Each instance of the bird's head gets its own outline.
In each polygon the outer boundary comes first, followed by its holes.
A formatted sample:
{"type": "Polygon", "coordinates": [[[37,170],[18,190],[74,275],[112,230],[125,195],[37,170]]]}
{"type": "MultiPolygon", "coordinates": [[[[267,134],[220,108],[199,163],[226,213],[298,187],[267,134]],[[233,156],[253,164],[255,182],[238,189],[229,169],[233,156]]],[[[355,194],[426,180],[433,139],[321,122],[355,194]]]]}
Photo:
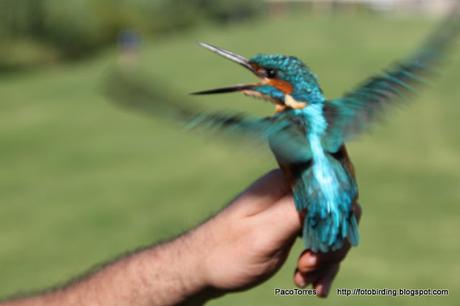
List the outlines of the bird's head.
{"type": "Polygon", "coordinates": [[[249,70],[259,78],[258,82],[214,89],[197,92],[193,94],[211,94],[237,92],[241,92],[247,95],[264,99],[274,103],[278,112],[290,109],[299,109],[312,104],[323,103],[325,100],[321,89],[315,76],[305,64],[297,58],[292,56],[259,54],[249,59],[226,50],[204,43],[199,43],[204,47],[230,60],[239,64],[249,70]]]}

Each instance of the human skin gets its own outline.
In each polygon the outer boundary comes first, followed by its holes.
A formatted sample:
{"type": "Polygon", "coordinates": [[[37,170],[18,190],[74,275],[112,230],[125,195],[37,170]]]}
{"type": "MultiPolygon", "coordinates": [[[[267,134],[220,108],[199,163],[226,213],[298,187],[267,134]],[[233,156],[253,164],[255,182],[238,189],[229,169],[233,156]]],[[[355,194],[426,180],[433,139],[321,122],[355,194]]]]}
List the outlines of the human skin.
{"type": "MultiPolygon", "coordinates": [[[[211,299],[221,296],[227,293],[248,289],[258,285],[274,275],[284,263],[301,229],[302,217],[296,210],[289,190],[281,170],[273,170],[258,180],[216,215],[195,228],[170,241],[138,251],[107,264],[96,272],[62,287],[29,297],[14,299],[0,303],[0,306],[49,306],[58,305],[62,306],[79,305],[109,306],[120,305],[126,306],[169,305],[200,305],[211,299]]],[[[307,250],[299,256],[293,279],[297,287],[304,288],[311,284],[317,291],[317,296],[326,297],[339,268],[340,263],[351,248],[347,245],[337,252],[315,254],[307,250]]],[[[359,219],[361,212],[359,206],[354,206],[355,212],[359,219]]]]}

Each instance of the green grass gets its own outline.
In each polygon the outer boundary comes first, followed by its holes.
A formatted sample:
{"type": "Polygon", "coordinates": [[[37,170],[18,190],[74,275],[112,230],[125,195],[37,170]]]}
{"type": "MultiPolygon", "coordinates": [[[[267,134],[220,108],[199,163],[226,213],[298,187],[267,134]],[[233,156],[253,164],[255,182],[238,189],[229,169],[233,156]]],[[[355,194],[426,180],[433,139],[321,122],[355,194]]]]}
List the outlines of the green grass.
{"type": "MultiPolygon", "coordinates": [[[[39,71],[0,77],[0,246],[0,296],[47,287],[64,281],[127,250],[172,236],[196,224],[220,208],[249,183],[276,165],[267,151],[255,152],[215,138],[185,133],[175,125],[122,111],[106,101],[101,93],[101,81],[116,58],[113,52],[89,62],[51,67],[39,71]]],[[[293,266],[302,244],[299,240],[284,268],[272,279],[258,288],[214,301],[209,305],[324,305],[391,304],[456,305],[460,302],[456,289],[460,288],[459,240],[460,220],[460,153],[458,84],[460,57],[454,56],[451,64],[446,66],[438,80],[408,107],[388,118],[386,124],[349,146],[357,170],[364,212],[361,226],[362,244],[350,253],[335,283],[335,288],[448,288],[451,292],[449,297],[414,298],[338,297],[333,293],[326,302],[306,297],[273,297],[274,287],[290,288],[293,266]]],[[[246,71],[197,47],[195,41],[208,41],[246,55],[262,52],[276,52],[300,55],[318,75],[328,96],[338,96],[355,84],[410,51],[433,25],[432,21],[362,16],[333,18],[287,18],[223,29],[202,29],[158,43],[147,43],[143,51],[142,64],[145,70],[171,84],[179,94],[253,79],[246,71]]],[[[209,107],[240,109],[267,113],[273,111],[271,106],[236,95],[203,99],[209,107]]]]}

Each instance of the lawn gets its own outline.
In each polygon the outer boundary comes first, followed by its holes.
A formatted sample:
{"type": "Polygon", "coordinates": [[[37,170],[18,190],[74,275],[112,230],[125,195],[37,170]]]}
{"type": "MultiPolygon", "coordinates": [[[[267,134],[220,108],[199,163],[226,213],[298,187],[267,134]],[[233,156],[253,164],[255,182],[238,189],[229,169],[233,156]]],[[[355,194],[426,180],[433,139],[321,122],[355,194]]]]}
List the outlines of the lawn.
{"type": "MultiPolygon", "coordinates": [[[[50,66],[39,70],[0,76],[0,266],[0,296],[45,288],[60,283],[128,250],[173,236],[196,224],[218,210],[249,183],[276,165],[269,153],[263,150],[256,152],[204,133],[194,135],[171,123],[123,111],[110,104],[102,95],[102,81],[117,58],[115,50],[94,59],[74,64],[50,66]]],[[[450,62],[441,70],[440,77],[411,104],[388,117],[385,124],[349,146],[357,171],[364,213],[361,225],[362,241],[343,265],[334,288],[450,288],[449,297],[337,297],[334,291],[326,302],[307,297],[273,297],[273,287],[291,288],[294,263],[302,246],[299,240],[284,268],[273,278],[258,288],[214,301],[209,305],[369,305],[410,305],[415,302],[425,305],[458,305],[460,301],[457,291],[460,286],[460,239],[460,148],[459,97],[460,57],[456,51],[450,62]]],[[[298,17],[292,16],[221,29],[203,28],[162,41],[145,41],[141,56],[143,70],[160,79],[185,98],[187,92],[253,80],[246,71],[198,47],[195,42],[203,40],[248,56],[260,52],[273,52],[298,55],[317,73],[328,97],[335,97],[413,49],[434,25],[434,21],[411,18],[392,18],[377,16],[298,17]]],[[[237,95],[192,99],[212,108],[227,108],[266,113],[272,112],[272,106],[237,95]]]]}

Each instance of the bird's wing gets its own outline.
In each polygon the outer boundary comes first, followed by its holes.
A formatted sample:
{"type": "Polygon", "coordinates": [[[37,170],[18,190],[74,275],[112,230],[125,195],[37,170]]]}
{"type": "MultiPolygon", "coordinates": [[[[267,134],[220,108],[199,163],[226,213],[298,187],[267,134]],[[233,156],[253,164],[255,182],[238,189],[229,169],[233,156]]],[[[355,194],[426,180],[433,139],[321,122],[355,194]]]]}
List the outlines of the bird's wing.
{"type": "Polygon", "coordinates": [[[329,124],[325,145],[333,152],[345,142],[367,130],[373,122],[378,120],[387,108],[391,105],[395,105],[409,95],[415,93],[417,87],[425,83],[425,77],[432,75],[436,66],[443,58],[448,50],[452,45],[460,31],[459,12],[459,5],[456,5],[452,13],[446,19],[437,30],[432,33],[421,47],[413,54],[405,60],[401,61],[382,73],[369,79],[343,97],[326,102],[324,110],[329,124]]]}
{"type": "Polygon", "coordinates": [[[190,103],[181,103],[179,99],[163,94],[163,90],[153,88],[151,83],[146,82],[130,73],[126,73],[120,70],[116,70],[111,75],[106,84],[106,93],[110,99],[123,108],[132,109],[159,118],[173,119],[181,123],[185,123],[186,127],[192,129],[198,128],[208,131],[217,131],[231,136],[248,138],[253,141],[265,144],[269,141],[277,146],[283,147],[283,154],[299,156],[300,151],[306,154],[306,150],[303,131],[298,124],[290,122],[289,118],[275,116],[271,117],[258,117],[237,113],[216,112],[208,113],[200,111],[198,107],[194,106],[190,103]]]}

